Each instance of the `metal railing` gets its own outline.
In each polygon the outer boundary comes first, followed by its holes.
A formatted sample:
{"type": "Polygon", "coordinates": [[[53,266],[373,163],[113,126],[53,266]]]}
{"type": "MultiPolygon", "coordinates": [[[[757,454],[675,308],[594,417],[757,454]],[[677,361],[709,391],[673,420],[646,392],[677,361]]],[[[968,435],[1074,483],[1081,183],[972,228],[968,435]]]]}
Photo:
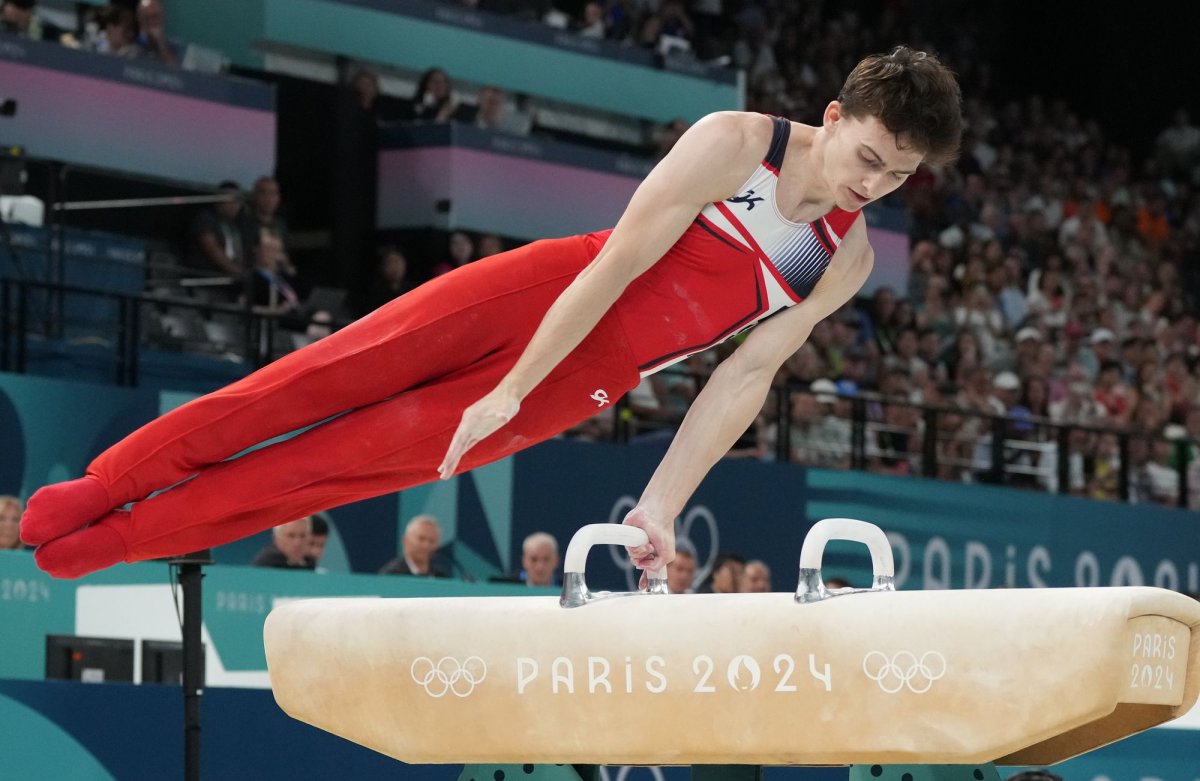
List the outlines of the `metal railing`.
{"type": "MultiPolygon", "coordinates": [[[[793,396],[811,392],[806,385],[776,386],[758,422],[761,452],[768,460],[994,485],[1131,502],[1149,502],[1187,507],[1191,496],[1200,494],[1200,440],[1186,438],[1169,440],[1157,432],[1053,420],[1030,415],[1005,415],[957,406],[924,404],[871,392],[838,397],[831,410],[798,422],[793,415],[793,396]]],[[[612,433],[613,442],[661,439],[679,423],[637,418],[625,397],[618,402],[612,433]]],[[[703,387],[704,375],[691,374],[698,387],[703,387]]]]}
{"type": "Polygon", "coordinates": [[[186,298],[186,289],[181,286],[179,296],[146,293],[130,294],[62,284],[28,280],[0,279],[0,325],[4,326],[0,344],[0,371],[27,373],[31,359],[31,342],[36,339],[113,348],[114,383],[135,388],[141,380],[141,349],[146,347],[205,355],[221,354],[251,369],[259,368],[296,345],[279,344],[279,314],[265,313],[240,305],[186,298]],[[105,322],[73,322],[70,313],[72,296],[110,303],[112,316],[105,322]],[[171,312],[191,313],[186,322],[198,327],[194,332],[174,332],[162,324],[172,319],[171,312]],[[226,338],[214,343],[204,325],[220,324],[226,338]]]}
{"type": "MultiPolygon", "coordinates": [[[[758,446],[764,456],[778,461],[1015,487],[1132,502],[1152,502],[1187,507],[1192,493],[1200,494],[1200,474],[1200,443],[1194,439],[1166,439],[1155,432],[1058,421],[1026,415],[1003,415],[958,406],[922,404],[869,392],[837,397],[831,411],[797,420],[794,415],[794,396],[812,391],[803,385],[777,386],[756,423],[758,446]]],[[[278,341],[280,316],[237,305],[158,294],[128,294],[46,282],[0,278],[0,370],[26,374],[30,363],[30,340],[37,338],[72,338],[69,297],[82,296],[113,303],[110,322],[83,324],[78,340],[113,348],[113,381],[120,386],[137,386],[141,379],[142,347],[157,347],[201,354],[234,356],[249,371],[300,345],[278,341]],[[164,311],[187,311],[204,322],[223,322],[226,340],[215,348],[208,332],[197,333],[192,340],[160,332],[164,311]],[[33,320],[35,302],[44,310],[33,320]]],[[[615,406],[611,437],[616,442],[635,442],[648,435],[662,441],[679,420],[639,420],[625,396],[615,406]]],[[[691,374],[698,392],[707,377],[691,374]]]]}

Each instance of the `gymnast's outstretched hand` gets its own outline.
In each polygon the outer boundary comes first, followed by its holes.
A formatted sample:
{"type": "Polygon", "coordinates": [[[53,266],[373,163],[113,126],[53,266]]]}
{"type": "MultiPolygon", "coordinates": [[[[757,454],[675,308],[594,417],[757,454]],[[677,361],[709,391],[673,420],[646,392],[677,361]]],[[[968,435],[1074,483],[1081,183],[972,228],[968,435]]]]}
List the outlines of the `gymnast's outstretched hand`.
{"type": "MultiPolygon", "coordinates": [[[[666,518],[639,504],[625,516],[623,523],[641,528],[646,532],[649,541],[646,545],[627,548],[631,559],[635,566],[646,571],[664,568],[675,558],[675,541],[674,518],[666,518]]],[[[643,572],[642,587],[646,586],[646,576],[643,572]]]]}
{"type": "Polygon", "coordinates": [[[477,402],[466,408],[439,470],[440,477],[444,480],[454,475],[462,458],[469,449],[513,419],[518,413],[520,406],[520,399],[502,384],[477,402]]]}

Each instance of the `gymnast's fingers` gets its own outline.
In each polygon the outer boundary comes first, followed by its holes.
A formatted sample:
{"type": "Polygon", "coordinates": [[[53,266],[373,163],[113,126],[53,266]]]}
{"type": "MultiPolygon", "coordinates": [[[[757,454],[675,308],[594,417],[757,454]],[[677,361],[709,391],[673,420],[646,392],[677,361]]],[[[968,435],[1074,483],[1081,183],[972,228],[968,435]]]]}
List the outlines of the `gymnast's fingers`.
{"type": "Polygon", "coordinates": [[[438,469],[440,478],[444,480],[453,475],[462,456],[473,443],[468,441],[469,433],[465,419],[459,426],[453,438],[442,463],[438,469]]]}
{"type": "Polygon", "coordinates": [[[480,441],[499,429],[514,417],[519,408],[519,403],[514,399],[506,397],[498,397],[495,391],[466,409],[441,465],[438,470],[441,479],[447,479],[454,474],[463,456],[480,441]]]}

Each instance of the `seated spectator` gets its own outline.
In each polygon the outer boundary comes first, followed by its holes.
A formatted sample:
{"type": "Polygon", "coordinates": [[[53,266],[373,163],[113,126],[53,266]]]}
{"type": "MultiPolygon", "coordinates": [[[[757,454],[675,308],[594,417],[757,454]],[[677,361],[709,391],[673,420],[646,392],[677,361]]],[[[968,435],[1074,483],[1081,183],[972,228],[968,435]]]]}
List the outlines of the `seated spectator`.
{"type": "Polygon", "coordinates": [[[98,53],[128,59],[134,59],[142,56],[143,51],[137,42],[138,33],[135,12],[130,8],[116,4],[111,4],[100,12],[98,19],[100,31],[96,37],[86,42],[85,48],[98,53]]]}
{"type": "Polygon", "coordinates": [[[299,282],[286,264],[286,254],[278,237],[269,231],[263,230],[260,235],[259,243],[255,251],[255,264],[251,281],[252,302],[257,312],[265,314],[296,314],[300,308],[301,300],[296,288],[299,282]]]}
{"type": "Polygon", "coordinates": [[[668,566],[667,570],[668,592],[674,594],[692,593],[697,564],[695,555],[692,550],[686,547],[678,547],[675,558],[668,566]]]}
{"type": "Polygon", "coordinates": [[[689,123],[681,118],[677,118],[657,129],[652,135],[654,146],[654,156],[657,161],[664,158],[689,128],[689,123]]]}
{"type": "Polygon", "coordinates": [[[1176,111],[1171,125],[1160,133],[1156,141],[1158,160],[1166,172],[1183,178],[1191,176],[1193,169],[1200,164],[1200,129],[1191,124],[1187,110],[1181,108],[1176,111]]]}
{"type": "Polygon", "coordinates": [[[405,254],[395,245],[389,244],[380,247],[377,251],[377,274],[364,295],[360,315],[364,315],[372,311],[417,287],[408,277],[408,264],[405,254]]]}
{"type": "Polygon", "coordinates": [[[329,536],[329,523],[323,518],[314,514],[311,518],[310,532],[307,555],[313,562],[315,571],[319,573],[328,572],[320,564],[329,536]]]}
{"type": "Polygon", "coordinates": [[[430,515],[418,515],[410,520],[406,526],[402,542],[402,553],[383,566],[379,574],[406,575],[440,578],[448,578],[450,575],[433,564],[433,557],[440,545],[440,528],[436,518],[430,515]]]}
{"type": "Polygon", "coordinates": [[[706,583],[696,593],[737,593],[745,564],[745,560],[740,554],[727,552],[718,555],[714,563],[713,569],[706,583]]]}
{"type": "Polygon", "coordinates": [[[217,203],[210,208],[200,211],[193,220],[189,234],[188,264],[193,267],[217,272],[231,277],[240,278],[247,269],[247,251],[242,218],[244,205],[240,188],[235,182],[225,181],[218,185],[216,194],[228,196],[229,200],[217,203]]]}
{"type": "Polygon", "coordinates": [[[36,0],[4,0],[0,5],[0,31],[35,40],[59,40],[63,34],[62,30],[42,20],[36,10],[36,0]]]}
{"type": "Polygon", "coordinates": [[[1091,465],[1091,474],[1087,482],[1087,494],[1090,498],[1111,501],[1119,499],[1119,476],[1121,467],[1119,449],[1119,442],[1116,434],[1104,433],[1098,437],[1096,449],[1091,465]]]}
{"type": "Polygon", "coordinates": [[[1087,371],[1081,363],[1074,363],[1068,368],[1064,379],[1066,393],[1064,397],[1050,403],[1049,408],[1050,418],[1057,423],[1071,423],[1084,425],[1095,424],[1104,419],[1106,413],[1093,396],[1091,383],[1088,378],[1087,371]]]}
{"type": "Polygon", "coordinates": [[[315,566],[314,560],[308,555],[311,535],[311,517],[304,517],[272,528],[272,542],[261,550],[252,561],[252,566],[264,567],[313,570],[315,566]]]}
{"type": "Polygon", "coordinates": [[[282,266],[290,275],[295,275],[296,271],[287,254],[288,232],[287,224],[281,212],[282,202],[280,187],[276,179],[270,176],[261,176],[255,183],[252,191],[248,212],[248,234],[252,240],[257,240],[265,229],[279,240],[283,251],[282,266]]]}
{"type": "Polygon", "coordinates": [[[770,569],[762,560],[752,560],[745,565],[739,585],[739,593],[766,593],[771,591],[770,569]]]}
{"type": "Polygon", "coordinates": [[[1133,390],[1123,382],[1121,366],[1117,361],[1106,360],[1101,365],[1093,390],[1093,397],[1098,405],[1104,410],[1104,418],[1113,425],[1123,427],[1127,425],[1136,399],[1133,390]]]}
{"type": "Polygon", "coordinates": [[[556,585],[556,574],[560,561],[558,543],[553,536],[545,532],[536,532],[527,536],[522,543],[522,554],[521,569],[515,573],[490,579],[496,582],[507,582],[524,583],[529,586],[548,587],[556,585]]]}
{"type": "Polygon", "coordinates": [[[477,254],[480,259],[494,255],[499,254],[505,250],[504,243],[500,237],[494,234],[484,234],[479,237],[477,244],[477,254]]]}
{"type": "Polygon", "coordinates": [[[445,71],[439,68],[432,68],[422,73],[412,100],[411,115],[412,119],[434,122],[447,122],[454,118],[460,108],[453,94],[451,81],[445,71]]]}
{"type": "MultiPolygon", "coordinates": [[[[832,416],[832,409],[837,399],[837,386],[829,380],[816,380],[809,389],[796,391],[791,394],[790,456],[793,463],[819,467],[844,465],[848,463],[850,439],[850,426],[848,422],[832,416]]],[[[768,448],[775,448],[775,424],[769,424],[766,436],[768,448]]]]}
{"type": "Polygon", "coordinates": [[[140,0],[137,5],[136,17],[140,31],[134,41],[140,50],[139,57],[156,59],[167,66],[178,66],[180,61],[177,46],[170,41],[165,33],[166,15],[161,0],[140,0]]]}
{"type": "Polygon", "coordinates": [[[23,505],[17,497],[9,495],[0,495],[0,550],[18,550],[23,549],[19,534],[20,519],[23,512],[23,505]]]}
{"type": "Polygon", "coordinates": [[[474,243],[467,233],[460,231],[455,231],[450,234],[448,242],[448,256],[446,260],[436,265],[432,272],[432,277],[440,276],[454,269],[472,262],[476,259],[474,243]]]}
{"type": "Polygon", "coordinates": [[[477,105],[469,120],[482,129],[519,135],[527,135],[531,126],[522,116],[518,116],[510,111],[506,94],[503,89],[493,86],[485,86],[479,93],[477,105]]]}
{"type": "Polygon", "coordinates": [[[583,37],[597,39],[603,39],[607,37],[604,7],[602,3],[592,0],[583,6],[577,29],[578,34],[583,37]]]}
{"type": "Polygon", "coordinates": [[[1148,490],[1148,494],[1145,498],[1154,503],[1172,506],[1177,504],[1179,495],[1179,472],[1172,462],[1174,451],[1174,442],[1170,439],[1161,436],[1153,440],[1150,457],[1142,467],[1142,474],[1139,479],[1148,490]]]}

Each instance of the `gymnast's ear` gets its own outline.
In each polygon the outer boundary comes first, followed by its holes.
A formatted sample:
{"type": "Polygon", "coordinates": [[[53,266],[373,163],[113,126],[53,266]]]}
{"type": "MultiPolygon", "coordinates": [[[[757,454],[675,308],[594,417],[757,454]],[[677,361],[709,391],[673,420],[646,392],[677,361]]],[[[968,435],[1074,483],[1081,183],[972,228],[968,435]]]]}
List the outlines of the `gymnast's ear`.
{"type": "Polygon", "coordinates": [[[842,105],[839,101],[835,100],[829,103],[824,111],[823,120],[823,126],[826,131],[832,132],[843,116],[842,105]]]}

